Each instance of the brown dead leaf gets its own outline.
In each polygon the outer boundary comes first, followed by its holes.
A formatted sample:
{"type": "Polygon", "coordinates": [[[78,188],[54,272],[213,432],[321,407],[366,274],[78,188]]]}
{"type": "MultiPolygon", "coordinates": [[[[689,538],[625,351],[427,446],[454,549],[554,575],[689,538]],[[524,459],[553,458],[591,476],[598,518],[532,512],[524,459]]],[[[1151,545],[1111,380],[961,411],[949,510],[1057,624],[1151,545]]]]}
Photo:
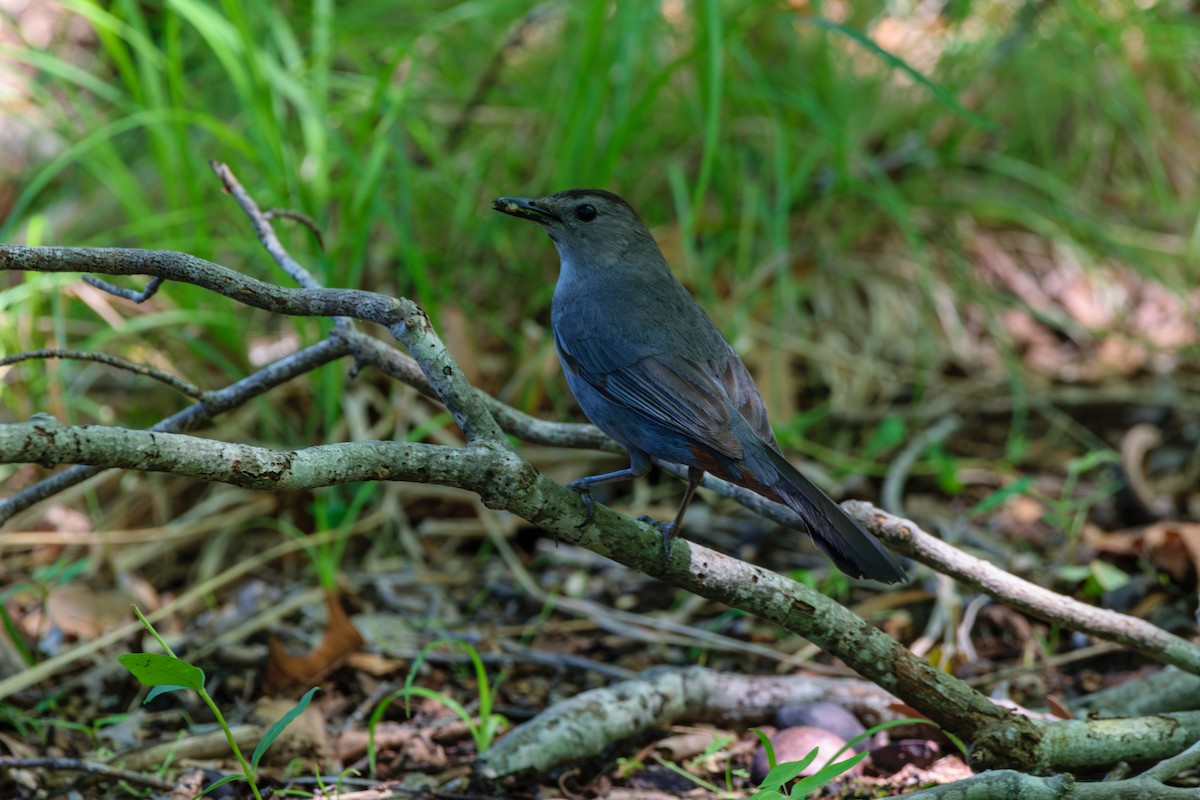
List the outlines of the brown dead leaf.
{"type": "Polygon", "coordinates": [[[900,786],[932,783],[949,785],[966,779],[976,774],[958,755],[948,755],[936,761],[924,770],[912,764],[907,765],[903,768],[890,779],[891,784],[900,786]]]}
{"type": "Polygon", "coordinates": [[[1196,552],[1200,544],[1195,537],[1200,536],[1200,524],[1169,520],[1165,520],[1145,527],[1142,532],[1143,554],[1154,567],[1169,574],[1175,582],[1183,583],[1189,576],[1189,566],[1194,570],[1200,569],[1200,552],[1196,552]]]}
{"type": "Polygon", "coordinates": [[[204,771],[200,769],[194,769],[180,775],[176,780],[175,786],[170,796],[174,800],[190,800],[204,793],[206,785],[210,782],[204,771]]]}
{"type": "Polygon", "coordinates": [[[970,244],[971,254],[985,280],[999,291],[1018,297],[1025,308],[1011,308],[1003,314],[1004,327],[1021,350],[1024,365],[1034,372],[1064,381],[1091,381],[1146,372],[1167,372],[1179,362],[1181,351],[1200,343],[1200,292],[1185,294],[1170,290],[1155,279],[1122,262],[1089,262],[1079,250],[1061,242],[1045,241],[1015,232],[979,232],[970,244]]]}
{"type": "Polygon", "coordinates": [[[265,669],[265,690],[268,694],[277,695],[297,685],[311,685],[343,663],[349,654],[357,651],[363,646],[363,638],[344,611],[337,596],[327,590],[326,595],[328,618],[326,630],[322,639],[306,656],[291,655],[277,638],[271,638],[268,643],[268,659],[265,669]]]}
{"type": "Polygon", "coordinates": [[[394,674],[402,668],[406,662],[369,652],[353,652],[348,655],[345,662],[347,666],[357,671],[366,673],[375,677],[381,677],[394,674]]]}
{"type": "Polygon", "coordinates": [[[1190,571],[1200,576],[1200,523],[1178,521],[1174,519],[1166,519],[1145,527],[1105,532],[1090,524],[1085,525],[1082,539],[1098,552],[1128,558],[1143,557],[1156,569],[1165,572],[1178,582],[1186,582],[1190,571]]]}
{"type": "Polygon", "coordinates": [[[0,732],[0,746],[3,746],[5,753],[18,758],[32,758],[39,755],[39,749],[31,742],[25,739],[0,732]]]}
{"type": "Polygon", "coordinates": [[[76,533],[92,532],[93,528],[91,517],[77,510],[58,505],[53,505],[46,509],[43,520],[53,531],[76,533]]]}
{"type": "Polygon", "coordinates": [[[1162,523],[1158,525],[1172,527],[1182,542],[1187,551],[1197,575],[1200,575],[1200,524],[1180,521],[1171,523],[1162,523]]]}
{"type": "MultiPolygon", "coordinates": [[[[419,737],[420,732],[411,726],[403,726],[391,720],[382,720],[375,728],[375,745],[378,751],[388,750],[405,749],[410,741],[419,737]]],[[[337,737],[336,760],[345,763],[354,762],[366,754],[369,746],[369,735],[366,730],[353,729],[344,731],[337,737]]]]}
{"type": "Polygon", "coordinates": [[[1073,712],[1060,700],[1054,694],[1046,694],[1045,698],[1047,706],[1052,714],[1056,717],[1066,720],[1071,720],[1075,718],[1073,712]]]}
{"type": "Polygon", "coordinates": [[[1146,369],[1149,364],[1149,352],[1144,343],[1121,333],[1113,333],[1099,341],[1095,349],[1092,364],[1099,374],[1133,375],[1146,369]]]}
{"type": "Polygon", "coordinates": [[[1134,528],[1111,532],[1103,532],[1091,524],[1084,527],[1083,541],[1100,553],[1125,557],[1143,556],[1156,568],[1167,573],[1177,582],[1184,583],[1190,573],[1200,574],[1200,523],[1169,520],[1164,520],[1142,528],[1134,528]]]}
{"type": "Polygon", "coordinates": [[[126,595],[140,608],[145,612],[157,611],[161,606],[161,597],[157,589],[146,579],[133,573],[126,572],[117,576],[119,586],[126,595]]]}
{"type": "Polygon", "coordinates": [[[1027,495],[1021,494],[1012,497],[1008,505],[1008,511],[1017,522],[1028,524],[1038,523],[1046,514],[1046,507],[1041,501],[1027,495]]]}
{"type": "Polygon", "coordinates": [[[1143,535],[1141,531],[1126,530],[1113,532],[1105,532],[1093,523],[1089,522],[1084,525],[1081,535],[1081,540],[1090,548],[1098,553],[1126,557],[1134,557],[1141,553],[1143,535]]]}
{"type": "Polygon", "coordinates": [[[87,641],[93,640],[125,623],[131,615],[131,599],[120,592],[96,590],[79,582],[75,582],[53,588],[46,600],[45,609],[47,620],[68,636],[87,641]]]}

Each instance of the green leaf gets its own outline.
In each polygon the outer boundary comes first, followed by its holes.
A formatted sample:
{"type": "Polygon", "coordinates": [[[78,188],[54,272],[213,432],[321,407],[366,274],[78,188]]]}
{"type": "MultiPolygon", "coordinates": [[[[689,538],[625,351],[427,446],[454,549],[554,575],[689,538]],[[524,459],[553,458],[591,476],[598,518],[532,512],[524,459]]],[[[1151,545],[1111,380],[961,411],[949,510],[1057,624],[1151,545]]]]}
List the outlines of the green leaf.
{"type": "Polygon", "coordinates": [[[213,790],[221,786],[243,778],[241,774],[230,774],[209,785],[194,796],[192,800],[199,797],[209,794],[213,790]]]}
{"type": "Polygon", "coordinates": [[[202,670],[178,658],[161,654],[149,653],[127,653],[118,656],[118,661],[143,685],[153,687],[188,688],[199,691],[204,687],[205,676],[202,670]]]}
{"type": "Polygon", "coordinates": [[[1106,562],[1094,559],[1090,564],[1091,575],[1103,591],[1112,591],[1120,588],[1129,583],[1130,579],[1129,575],[1115,566],[1106,562]]]}
{"type": "Polygon", "coordinates": [[[1088,566],[1082,565],[1066,565],[1057,570],[1059,577],[1065,581],[1076,582],[1085,580],[1092,576],[1092,571],[1088,566]]]}
{"type": "Polygon", "coordinates": [[[824,29],[842,34],[877,56],[891,67],[901,70],[915,81],[925,87],[944,105],[969,122],[988,131],[999,131],[1000,127],[962,106],[949,90],[926,77],[903,59],[884,49],[863,33],[849,26],[831,21],[822,17],[816,16],[800,18],[805,21],[824,29]]]}
{"type": "Polygon", "coordinates": [[[815,748],[799,760],[779,764],[770,770],[760,783],[760,787],[767,788],[783,786],[796,778],[815,760],[819,753],[819,748],[815,748]]]}
{"type": "Polygon", "coordinates": [[[784,796],[779,790],[771,788],[773,789],[763,789],[758,791],[751,795],[749,800],[782,800],[784,796]]]}
{"type": "Polygon", "coordinates": [[[692,759],[691,763],[696,764],[704,762],[723,749],[732,741],[734,737],[730,735],[718,737],[714,734],[712,741],[701,754],[692,759]]]}
{"type": "Polygon", "coordinates": [[[769,769],[773,769],[777,764],[776,757],[773,746],[768,735],[759,728],[755,727],[750,729],[758,738],[764,749],[768,764],[769,769]]]}
{"type": "Polygon", "coordinates": [[[287,726],[306,709],[319,687],[313,687],[305,693],[295,706],[269,727],[259,742],[251,758],[251,772],[256,771],[260,758],[287,726]]]}
{"type": "Polygon", "coordinates": [[[793,796],[802,797],[820,787],[853,768],[868,756],[868,752],[863,752],[837,762],[828,764],[813,775],[803,779],[796,784],[792,792],[793,796]]]}
{"type": "Polygon", "coordinates": [[[907,427],[903,419],[897,414],[888,414],[878,424],[864,447],[864,457],[873,458],[902,444],[908,439],[907,427]]]}
{"type": "Polygon", "coordinates": [[[159,685],[153,687],[144,700],[144,704],[147,704],[160,696],[176,691],[189,689],[191,687],[180,685],[159,685]]]}

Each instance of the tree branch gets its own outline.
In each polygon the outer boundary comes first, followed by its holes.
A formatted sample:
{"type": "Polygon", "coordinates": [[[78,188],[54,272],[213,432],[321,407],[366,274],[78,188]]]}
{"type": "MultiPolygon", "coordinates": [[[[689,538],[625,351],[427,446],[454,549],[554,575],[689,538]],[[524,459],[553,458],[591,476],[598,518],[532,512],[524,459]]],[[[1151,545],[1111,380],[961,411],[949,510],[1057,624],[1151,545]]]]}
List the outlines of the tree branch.
{"type": "Polygon", "coordinates": [[[36,463],[49,469],[65,463],[166,473],[262,491],[299,491],[360,481],[397,480],[457,486],[485,493],[487,481],[494,479],[498,465],[490,461],[487,446],[450,447],[395,441],[365,441],[320,445],[293,451],[283,451],[180,434],[106,426],[67,426],[48,414],[38,414],[26,423],[0,425],[0,463],[36,463]]]}
{"type": "MultiPolygon", "coordinates": [[[[561,447],[589,448],[611,452],[626,452],[592,424],[558,423],[539,419],[511,407],[484,392],[476,390],[482,403],[486,406],[503,431],[533,444],[561,447]]],[[[358,363],[371,365],[394,378],[415,388],[427,397],[437,400],[437,395],[414,359],[379,340],[361,332],[349,329],[333,332],[333,336],[343,339],[358,363]]]]}
{"type": "MultiPolygon", "coordinates": [[[[0,503],[0,520],[88,474],[109,467],[165,472],[270,491],[295,490],[362,480],[407,480],[451,485],[477,492],[489,507],[507,510],[563,539],[679,587],[754,614],[806,638],[971,744],[973,763],[983,767],[1064,767],[1129,756],[1121,726],[1084,723],[1037,722],[1009,711],[911,653],[892,638],[833,601],[797,582],[680,539],[664,565],[660,531],[598,505],[591,526],[577,527],[586,510],[580,497],[541,474],[511,449],[503,431],[519,431],[532,441],[579,443],[611,449],[615,446],[591,426],[556,426],[524,416],[471,387],[417,304],[369,292],[324,289],[281,248],[264,214],[222,165],[213,165],[253,223],[268,253],[305,287],[287,290],[183,253],[119,249],[0,246],[0,269],[152,276],[152,287],[164,280],[189,282],[253,307],[293,316],[332,316],[381,323],[410,351],[411,359],[341,324],[325,340],[224,389],[146,431],[66,426],[43,414],[21,424],[0,426],[0,463],[80,464],[0,503]],[[440,399],[466,434],[467,447],[457,448],[397,442],[357,442],[283,451],[198,438],[181,433],[279,383],[348,353],[440,399]],[[1082,752],[1066,746],[1084,740],[1082,752]]],[[[1191,645],[1081,604],[1063,606],[1063,598],[1020,583],[991,566],[953,550],[908,523],[860,502],[846,506],[856,517],[907,552],[997,596],[1017,595],[1019,608],[1072,626],[1081,611],[1090,632],[1108,636],[1195,671],[1198,663],[1191,645]]],[[[1182,716],[1162,722],[1135,720],[1158,742],[1182,750],[1177,731],[1189,731],[1196,721],[1182,716]]],[[[798,521],[791,511],[721,482],[705,483],[792,526],[798,521]]]]}
{"type": "Polygon", "coordinates": [[[184,253],[122,248],[76,248],[0,245],[0,271],[29,270],[48,272],[95,272],[112,275],[147,275],[193,284],[256,308],[292,316],[343,316],[382,324],[405,345],[423,371],[428,382],[470,441],[486,439],[507,444],[507,440],[476,392],[455,365],[421,308],[411,301],[359,290],[314,288],[288,289],[251,278],[225,267],[184,253]]]}
{"type": "MultiPolygon", "coordinates": [[[[297,377],[347,354],[349,348],[344,340],[331,338],[294,353],[223,389],[207,392],[203,401],[194,404],[150,427],[150,432],[184,432],[193,430],[207,423],[216,416],[297,377]]],[[[37,483],[9,497],[0,499],[0,526],[16,514],[103,471],[103,467],[80,464],[37,483]]]]}
{"type": "MultiPolygon", "coordinates": [[[[321,288],[321,284],[314,278],[310,272],[293,258],[282,245],[270,224],[270,216],[262,211],[254,200],[235,177],[227,165],[214,160],[209,162],[211,168],[221,181],[225,190],[232,195],[250,221],[262,245],[278,266],[304,288],[321,288]]],[[[348,327],[350,321],[344,317],[336,317],[335,325],[340,328],[348,327]]],[[[302,218],[315,232],[317,227],[306,218],[302,218]]],[[[302,216],[292,213],[293,217],[302,216]]]]}
{"type": "Polygon", "coordinates": [[[1035,617],[1124,645],[1162,663],[1171,664],[1195,674],[1200,674],[1200,647],[1136,617],[1086,604],[1036,585],[1002,570],[989,562],[970,555],[929,534],[909,520],[895,516],[864,502],[848,501],[843,506],[849,513],[898,550],[958,580],[1035,617]]]}
{"type": "Polygon", "coordinates": [[[3,244],[0,248],[0,271],[76,272],[112,275],[145,275],[199,286],[248,306],[291,316],[351,316],[390,327],[401,322],[416,307],[413,303],[362,290],[313,288],[286,288],[255,279],[223,266],[181,252],[124,248],[35,247],[3,244]]]}
{"type": "Polygon", "coordinates": [[[65,426],[45,414],[25,423],[0,426],[0,462],[32,462],[50,466],[70,460],[100,461],[103,466],[168,472],[266,490],[296,490],[355,480],[410,480],[455,486],[477,492],[489,507],[510,511],[567,541],[693,592],[771,620],[837,656],[861,674],[971,742],[987,741],[989,730],[1002,729],[1004,746],[980,749],[982,763],[1022,764],[1036,757],[1039,734],[1031,721],[993,704],[982,695],[909,652],[891,637],[812,588],[682,539],[675,543],[669,564],[663,565],[660,531],[597,504],[592,524],[581,530],[577,524],[586,511],[581,497],[541,474],[512,451],[487,440],[461,449],[397,442],[361,442],[319,446],[287,452],[178,435],[90,426],[65,426]]]}
{"type": "Polygon", "coordinates": [[[119,357],[107,354],[55,348],[24,352],[0,358],[0,366],[6,366],[28,360],[55,359],[92,361],[156,380],[193,399],[199,399],[204,393],[200,388],[185,380],[159,369],[135,363],[119,357]]]}
{"type": "Polygon", "coordinates": [[[576,524],[585,511],[580,496],[551,481],[510,450],[487,441],[462,448],[384,441],[321,445],[294,451],[280,451],[189,436],[95,426],[66,426],[44,413],[25,423],[0,426],[0,462],[38,463],[49,467],[65,461],[169,473],[263,490],[294,491],[360,480],[405,480],[454,486],[477,492],[489,507],[513,512],[564,539],[687,590],[770,620],[816,644],[947,729],[972,742],[972,762],[978,766],[1046,769],[1103,765],[1121,758],[1148,758],[1180,751],[1200,728],[1200,714],[1188,713],[1133,719],[1037,722],[991,703],[987,698],[910,652],[891,637],[820,593],[779,575],[681,539],[665,568],[661,556],[661,535],[656,529],[598,505],[593,524],[581,531],[576,524]],[[1131,726],[1138,731],[1139,750],[1129,743],[1131,726]]]}

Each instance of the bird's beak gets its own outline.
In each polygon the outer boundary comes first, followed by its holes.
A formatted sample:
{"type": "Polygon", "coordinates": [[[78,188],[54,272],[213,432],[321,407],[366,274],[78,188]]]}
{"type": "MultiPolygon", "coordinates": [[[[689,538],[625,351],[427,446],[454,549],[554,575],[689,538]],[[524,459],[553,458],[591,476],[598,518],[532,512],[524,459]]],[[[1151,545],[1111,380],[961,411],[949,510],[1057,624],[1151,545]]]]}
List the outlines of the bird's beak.
{"type": "Polygon", "coordinates": [[[527,219],[541,223],[549,221],[561,222],[561,218],[543,205],[537,200],[529,198],[515,197],[502,197],[494,200],[492,204],[492,209],[517,217],[527,219]]]}

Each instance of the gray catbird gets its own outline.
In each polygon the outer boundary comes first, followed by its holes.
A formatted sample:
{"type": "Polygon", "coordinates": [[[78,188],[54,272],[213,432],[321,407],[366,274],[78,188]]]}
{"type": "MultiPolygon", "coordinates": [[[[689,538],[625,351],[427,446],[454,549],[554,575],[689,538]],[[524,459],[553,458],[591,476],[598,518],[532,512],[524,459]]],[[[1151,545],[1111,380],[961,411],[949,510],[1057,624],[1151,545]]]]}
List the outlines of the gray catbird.
{"type": "Polygon", "coordinates": [[[901,566],[885,549],[789,463],[779,451],[760,392],[742,362],[707,315],[672,274],[655,241],[634,210],[618,196],[604,190],[575,189],[538,199],[505,197],[493,201],[493,209],[539,223],[554,242],[562,265],[553,297],[551,319],[554,338],[567,381],[581,407],[592,422],[629,451],[630,467],[616,472],[581,478],[568,486],[583,494],[591,510],[590,488],[646,474],[653,458],[688,466],[689,481],[675,521],[661,526],[666,553],[705,471],[788,506],[802,518],[815,541],[846,574],[894,583],[906,578],[901,566]]]}

